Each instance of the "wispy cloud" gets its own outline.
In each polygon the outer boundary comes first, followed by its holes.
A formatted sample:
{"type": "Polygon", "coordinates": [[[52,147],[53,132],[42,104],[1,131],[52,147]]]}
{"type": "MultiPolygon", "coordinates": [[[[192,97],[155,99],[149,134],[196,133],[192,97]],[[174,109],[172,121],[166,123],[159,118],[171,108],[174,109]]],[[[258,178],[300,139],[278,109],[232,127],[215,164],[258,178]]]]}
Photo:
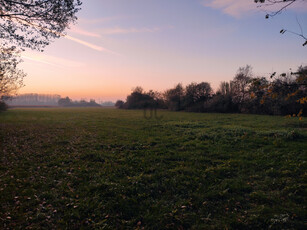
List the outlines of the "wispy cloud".
{"type": "Polygon", "coordinates": [[[31,52],[30,53],[29,51],[24,54],[21,55],[22,58],[28,60],[44,64],[52,66],[68,68],[74,68],[84,66],[84,64],[79,62],[69,60],[62,58],[44,54],[31,52]]]}
{"type": "Polygon", "coordinates": [[[21,55],[22,58],[28,60],[41,63],[44,64],[50,65],[53,66],[60,67],[59,65],[49,62],[48,62],[37,57],[33,57],[28,55],[21,55]]]}
{"type": "MultiPolygon", "coordinates": [[[[202,5],[206,7],[211,7],[211,8],[220,10],[227,14],[236,18],[239,18],[245,15],[247,15],[253,12],[261,10],[269,12],[276,11],[276,9],[280,9],[283,5],[281,4],[287,4],[287,2],[278,4],[268,5],[269,4],[263,5],[257,4],[252,0],[202,0],[202,5]],[[260,9],[259,6],[263,6],[260,9]]],[[[305,0],[302,0],[298,1],[288,8],[294,10],[299,11],[307,11],[307,8],[305,0]]]]}
{"type": "Polygon", "coordinates": [[[203,0],[202,3],[205,7],[209,7],[220,10],[227,14],[237,18],[256,9],[257,6],[256,5],[253,0],[203,0]]]}
{"type": "Polygon", "coordinates": [[[158,27],[150,28],[129,28],[113,27],[115,28],[110,28],[100,29],[99,32],[105,35],[121,34],[138,33],[152,33],[160,31],[163,28],[158,27]]]}
{"type": "Polygon", "coordinates": [[[65,38],[66,38],[73,41],[88,47],[95,50],[100,51],[106,52],[112,54],[121,56],[122,55],[106,48],[92,44],[90,43],[76,38],[68,35],[66,35],[65,38]]]}
{"type": "Polygon", "coordinates": [[[65,35],[65,39],[66,38],[70,40],[78,43],[88,47],[95,50],[100,51],[107,51],[107,49],[100,46],[95,45],[93,44],[80,39],[67,35],[65,35]]]}
{"type": "Polygon", "coordinates": [[[70,29],[70,32],[77,34],[82,35],[89,37],[102,37],[99,34],[87,31],[79,27],[74,27],[70,29]]]}
{"type": "MultiPolygon", "coordinates": [[[[42,27],[33,23],[30,23],[24,20],[21,20],[17,18],[12,17],[10,20],[16,21],[25,25],[37,28],[37,29],[52,33],[56,35],[73,41],[88,47],[95,50],[100,51],[104,51],[106,52],[115,54],[116,53],[105,48],[91,43],[74,37],[72,36],[67,35],[42,27]]],[[[85,33],[88,33],[84,31],[82,31],[85,33]]]]}

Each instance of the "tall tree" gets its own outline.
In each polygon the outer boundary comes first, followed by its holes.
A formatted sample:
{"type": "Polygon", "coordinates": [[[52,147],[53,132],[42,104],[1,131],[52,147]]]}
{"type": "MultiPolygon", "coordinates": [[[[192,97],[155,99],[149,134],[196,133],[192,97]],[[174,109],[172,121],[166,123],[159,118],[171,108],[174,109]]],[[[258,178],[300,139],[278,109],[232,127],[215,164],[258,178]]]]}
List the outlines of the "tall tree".
{"type": "Polygon", "coordinates": [[[219,87],[217,91],[218,94],[225,95],[229,95],[231,96],[233,94],[234,90],[234,83],[232,81],[228,82],[224,82],[226,81],[222,82],[221,82],[219,87]]]}
{"type": "Polygon", "coordinates": [[[235,77],[233,81],[232,81],[234,88],[234,94],[233,96],[236,103],[243,104],[249,95],[249,91],[248,89],[250,85],[253,74],[252,71],[252,67],[249,65],[244,66],[246,67],[241,67],[239,68],[235,77]]]}

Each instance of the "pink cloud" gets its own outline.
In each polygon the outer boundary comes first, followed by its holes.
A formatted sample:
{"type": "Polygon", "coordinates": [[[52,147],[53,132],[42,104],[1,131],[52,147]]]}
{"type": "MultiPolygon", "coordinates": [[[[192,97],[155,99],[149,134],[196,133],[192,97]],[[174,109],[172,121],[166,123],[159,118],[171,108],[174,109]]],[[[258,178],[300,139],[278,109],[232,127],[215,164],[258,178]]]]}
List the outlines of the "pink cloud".
{"type": "MultiPolygon", "coordinates": [[[[271,6],[262,4],[257,4],[252,0],[202,0],[202,5],[206,6],[204,7],[209,7],[223,11],[224,13],[232,16],[238,18],[260,10],[260,9],[267,12],[269,13],[275,11],[283,6],[283,4],[288,4],[287,2],[285,3],[276,4],[271,6]],[[259,8],[259,6],[263,7],[259,8]]],[[[292,5],[288,8],[297,11],[307,11],[307,5],[305,0],[299,0],[292,5]]]]}
{"type": "Polygon", "coordinates": [[[253,0],[203,0],[202,3],[205,7],[209,7],[220,10],[227,14],[237,18],[252,11],[256,9],[256,5],[253,0]]]}

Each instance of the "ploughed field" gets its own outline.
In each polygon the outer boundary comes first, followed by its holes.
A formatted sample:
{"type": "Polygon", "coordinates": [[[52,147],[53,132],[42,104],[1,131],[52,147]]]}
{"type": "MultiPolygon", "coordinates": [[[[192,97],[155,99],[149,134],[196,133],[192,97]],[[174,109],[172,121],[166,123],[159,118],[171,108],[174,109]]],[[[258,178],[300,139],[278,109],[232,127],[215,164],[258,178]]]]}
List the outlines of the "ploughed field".
{"type": "Polygon", "coordinates": [[[306,229],[306,212],[307,120],[300,121],[296,118],[235,114],[204,114],[177,112],[158,111],[157,116],[163,119],[145,119],[142,111],[132,111],[100,108],[46,109],[12,109],[0,115],[0,229],[39,229],[43,228],[64,229],[195,229],[306,229]]]}

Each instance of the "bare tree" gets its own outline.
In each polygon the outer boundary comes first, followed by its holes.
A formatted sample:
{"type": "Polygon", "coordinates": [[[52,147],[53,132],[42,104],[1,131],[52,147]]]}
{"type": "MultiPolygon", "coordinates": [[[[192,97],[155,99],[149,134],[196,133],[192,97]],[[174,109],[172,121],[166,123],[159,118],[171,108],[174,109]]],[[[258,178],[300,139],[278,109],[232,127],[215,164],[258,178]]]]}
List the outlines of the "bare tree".
{"type": "Polygon", "coordinates": [[[218,93],[225,96],[228,95],[232,95],[234,91],[234,83],[232,81],[228,82],[224,82],[226,81],[222,82],[221,82],[219,87],[217,91],[217,93],[218,93]]]}
{"type": "MultiPolygon", "coordinates": [[[[267,13],[265,17],[268,19],[268,18],[273,17],[281,13],[290,6],[295,4],[301,2],[307,3],[307,0],[254,0],[254,2],[259,4],[259,7],[265,7],[276,6],[277,8],[276,10],[271,12],[272,13],[267,13]]],[[[281,29],[280,32],[282,34],[286,33],[291,33],[300,37],[305,40],[304,41],[303,46],[306,46],[307,44],[307,36],[305,35],[304,34],[303,28],[301,24],[297,18],[296,18],[298,26],[299,26],[300,30],[299,32],[292,31],[287,29],[281,29]]]]}
{"type": "Polygon", "coordinates": [[[254,0],[255,3],[259,3],[263,5],[260,5],[260,7],[267,6],[265,7],[270,6],[277,5],[280,7],[277,10],[271,13],[268,13],[266,16],[266,18],[272,17],[280,13],[287,8],[292,5],[298,2],[298,0],[254,0]]]}
{"type": "Polygon", "coordinates": [[[251,82],[252,76],[253,78],[252,67],[249,65],[244,66],[246,67],[241,67],[239,68],[235,77],[233,81],[232,82],[234,89],[234,94],[233,96],[236,102],[240,104],[243,104],[249,95],[249,89],[248,91],[251,82]]]}

